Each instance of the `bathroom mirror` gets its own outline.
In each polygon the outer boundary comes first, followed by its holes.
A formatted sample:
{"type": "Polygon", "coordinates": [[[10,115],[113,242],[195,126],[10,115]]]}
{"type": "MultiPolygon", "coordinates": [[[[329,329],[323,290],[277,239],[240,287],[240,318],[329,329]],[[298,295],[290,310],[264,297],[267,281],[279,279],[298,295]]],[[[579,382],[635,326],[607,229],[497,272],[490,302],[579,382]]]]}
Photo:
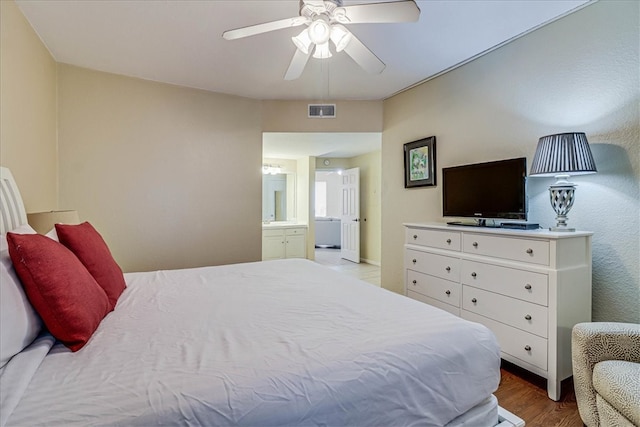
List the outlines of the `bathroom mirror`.
{"type": "Polygon", "coordinates": [[[279,174],[263,174],[263,181],[262,216],[263,222],[278,222],[287,221],[291,222],[296,220],[295,211],[295,198],[296,194],[295,187],[295,174],[291,173],[281,173],[279,174]]]}

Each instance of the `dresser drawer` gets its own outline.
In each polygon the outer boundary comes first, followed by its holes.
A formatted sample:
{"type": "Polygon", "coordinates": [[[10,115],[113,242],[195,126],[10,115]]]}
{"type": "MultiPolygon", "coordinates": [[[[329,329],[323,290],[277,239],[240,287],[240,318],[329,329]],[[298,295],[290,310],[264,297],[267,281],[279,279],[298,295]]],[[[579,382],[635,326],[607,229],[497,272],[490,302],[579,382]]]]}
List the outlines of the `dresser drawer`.
{"type": "Polygon", "coordinates": [[[550,250],[548,241],[530,239],[505,237],[489,235],[484,235],[469,233],[465,233],[463,239],[463,252],[467,253],[500,258],[541,265],[549,265],[550,250]]]}
{"type": "Polygon", "coordinates": [[[547,372],[548,368],[547,352],[548,350],[548,343],[546,339],[540,337],[468,311],[462,310],[461,313],[462,318],[485,325],[496,335],[502,352],[512,356],[520,360],[543,370],[547,372]]]}
{"type": "Polygon", "coordinates": [[[443,230],[433,230],[414,228],[406,228],[406,243],[437,248],[457,251],[461,251],[461,236],[460,232],[456,232],[443,230]]]}
{"type": "Polygon", "coordinates": [[[464,285],[462,293],[462,309],[490,318],[544,338],[548,337],[548,312],[547,308],[534,304],[464,285]]]}
{"type": "Polygon", "coordinates": [[[407,290],[419,293],[441,301],[448,304],[458,307],[460,306],[461,286],[459,282],[454,282],[433,276],[411,270],[407,270],[407,290]]]}
{"type": "Polygon", "coordinates": [[[451,305],[429,297],[419,293],[408,290],[407,296],[413,299],[417,300],[435,307],[446,311],[459,317],[460,315],[460,311],[459,307],[451,305]]]}
{"type": "Polygon", "coordinates": [[[462,260],[461,277],[462,283],[526,301],[545,306],[548,306],[548,275],[539,273],[488,264],[467,260],[462,260]]]}
{"type": "Polygon", "coordinates": [[[408,269],[449,280],[459,282],[460,278],[460,267],[461,263],[460,259],[451,257],[408,249],[405,252],[405,265],[408,269]]]}

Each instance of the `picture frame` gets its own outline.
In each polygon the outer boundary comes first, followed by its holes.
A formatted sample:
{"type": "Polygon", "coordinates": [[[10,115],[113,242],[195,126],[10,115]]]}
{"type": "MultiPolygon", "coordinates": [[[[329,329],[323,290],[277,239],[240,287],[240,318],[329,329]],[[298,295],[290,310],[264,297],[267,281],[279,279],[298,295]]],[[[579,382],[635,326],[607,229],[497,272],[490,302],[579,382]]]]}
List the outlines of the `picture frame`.
{"type": "Polygon", "coordinates": [[[404,179],[405,188],[411,188],[429,186],[436,186],[436,136],[431,136],[422,139],[404,144],[404,159],[405,181],[404,179]]]}

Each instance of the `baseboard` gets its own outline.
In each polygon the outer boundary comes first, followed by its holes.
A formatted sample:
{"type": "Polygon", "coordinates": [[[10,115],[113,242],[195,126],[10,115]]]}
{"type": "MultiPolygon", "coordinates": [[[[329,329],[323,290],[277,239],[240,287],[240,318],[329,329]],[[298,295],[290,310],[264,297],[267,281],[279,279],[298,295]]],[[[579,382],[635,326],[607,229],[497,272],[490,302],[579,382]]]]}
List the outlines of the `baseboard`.
{"type": "Polygon", "coordinates": [[[498,407],[499,424],[495,427],[521,427],[525,426],[525,422],[514,414],[499,406],[498,407]]]}
{"type": "Polygon", "coordinates": [[[361,257],[360,262],[369,264],[380,267],[381,265],[379,261],[375,261],[362,258],[361,257]]]}

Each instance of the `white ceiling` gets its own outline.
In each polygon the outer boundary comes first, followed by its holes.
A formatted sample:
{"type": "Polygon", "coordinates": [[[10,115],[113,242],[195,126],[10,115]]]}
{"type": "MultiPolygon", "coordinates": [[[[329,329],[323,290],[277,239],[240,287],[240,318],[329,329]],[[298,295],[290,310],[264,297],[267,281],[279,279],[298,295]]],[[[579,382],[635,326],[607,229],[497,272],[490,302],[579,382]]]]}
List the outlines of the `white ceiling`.
{"type": "MultiPolygon", "coordinates": [[[[298,16],[298,0],[196,0],[99,0],[18,0],[17,4],[57,61],[88,68],[211,91],[261,99],[380,100],[462,63],[514,38],[553,20],[585,4],[587,0],[442,0],[416,1],[422,13],[417,23],[391,24],[353,24],[348,28],[388,65],[380,75],[368,75],[343,52],[327,60],[310,59],[300,80],[284,81],[283,76],[295,51],[291,38],[300,32],[301,28],[291,28],[228,42],[221,37],[222,31],[269,21],[298,16]]],[[[344,0],[345,5],[378,1],[355,1],[344,0]]]]}

